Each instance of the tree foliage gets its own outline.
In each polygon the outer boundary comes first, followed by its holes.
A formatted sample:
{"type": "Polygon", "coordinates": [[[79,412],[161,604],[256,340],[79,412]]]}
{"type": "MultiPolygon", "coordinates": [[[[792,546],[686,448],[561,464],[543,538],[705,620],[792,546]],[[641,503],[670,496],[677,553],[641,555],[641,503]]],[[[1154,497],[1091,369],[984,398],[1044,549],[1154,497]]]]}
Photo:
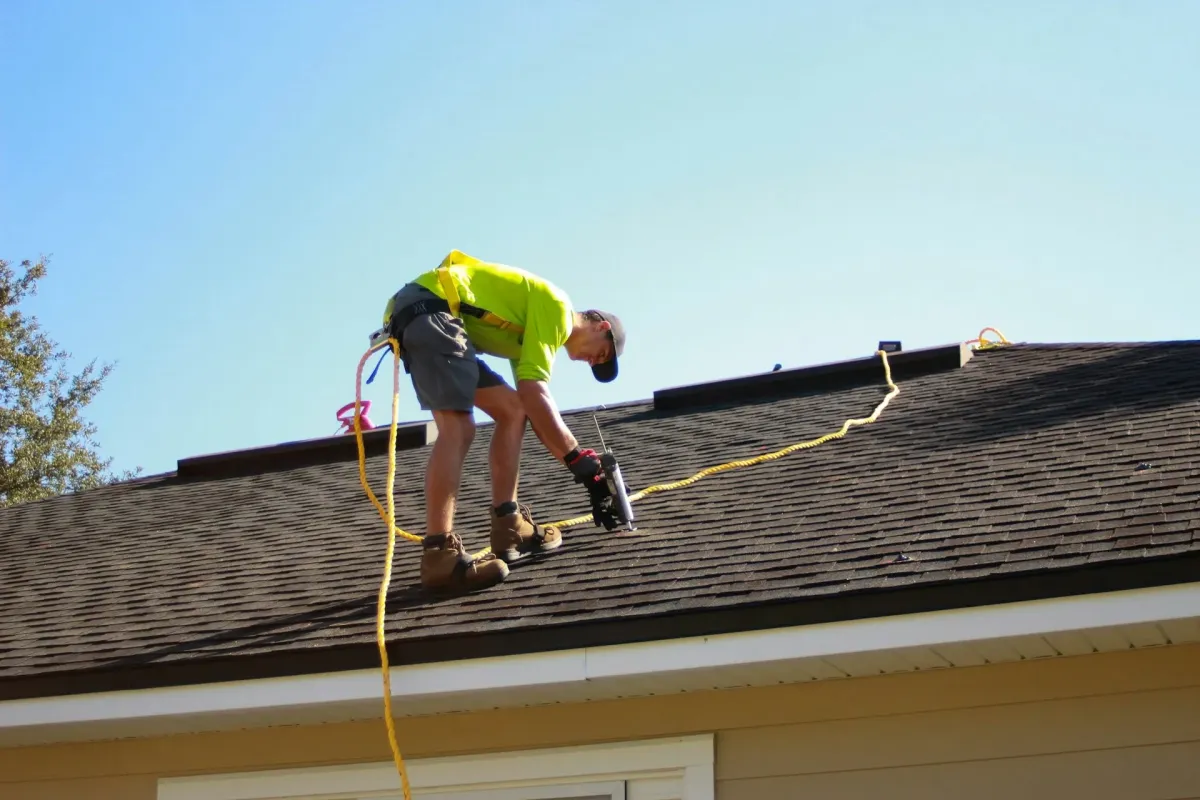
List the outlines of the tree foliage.
{"type": "Polygon", "coordinates": [[[21,261],[22,274],[18,275],[6,260],[0,259],[0,506],[8,506],[70,492],[74,492],[133,477],[137,472],[110,473],[111,459],[101,459],[94,437],[97,428],[82,417],[82,410],[95,399],[112,369],[111,363],[98,366],[94,360],[72,375],[67,363],[71,355],[58,347],[42,330],[36,317],[21,312],[21,301],[36,294],[38,281],[46,275],[47,260],[43,257],[36,262],[21,261]]]}

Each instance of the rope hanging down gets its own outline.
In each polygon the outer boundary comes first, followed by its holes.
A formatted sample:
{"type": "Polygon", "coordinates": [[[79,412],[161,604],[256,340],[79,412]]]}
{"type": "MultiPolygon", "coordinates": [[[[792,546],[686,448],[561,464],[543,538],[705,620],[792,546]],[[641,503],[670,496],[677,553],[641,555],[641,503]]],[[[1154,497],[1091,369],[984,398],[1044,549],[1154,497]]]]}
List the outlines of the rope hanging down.
{"type": "Polygon", "coordinates": [[[383,578],[379,589],[377,601],[376,634],[377,644],[380,654],[384,696],[385,719],[390,747],[400,778],[405,800],[411,800],[411,790],[405,765],[397,741],[391,703],[392,697],[385,631],[385,614],[388,589],[390,585],[397,532],[419,542],[421,537],[399,530],[395,525],[394,482],[396,469],[396,445],[398,422],[400,371],[399,345],[393,338],[383,344],[395,344],[396,357],[393,372],[392,422],[390,426],[386,491],[387,508],[385,513],[369,486],[366,478],[364,449],[361,424],[361,374],[364,363],[374,349],[368,350],[358,365],[356,396],[353,421],[358,449],[360,478],[362,485],[388,525],[387,551],[383,578]]]}
{"type": "MultiPolygon", "coordinates": [[[[419,536],[396,527],[394,492],[401,359],[399,344],[393,337],[368,349],[359,361],[356,373],[356,391],[353,420],[358,452],[360,484],[387,525],[388,533],[386,562],[377,600],[376,631],[377,644],[380,654],[384,696],[384,710],[389,742],[401,782],[405,800],[411,800],[411,792],[406,768],[397,741],[392,711],[390,673],[386,646],[385,627],[386,600],[391,578],[396,539],[397,535],[418,543],[423,540],[419,536]],[[362,391],[362,370],[373,352],[390,346],[394,355],[392,411],[389,439],[385,509],[372,490],[367,479],[365,453],[361,423],[362,391]]],[[[771,453],[713,466],[682,480],[650,486],[630,496],[630,501],[634,502],[652,494],[682,488],[713,474],[775,460],[798,450],[813,448],[829,441],[844,437],[852,427],[874,423],[893,398],[899,393],[899,387],[893,382],[887,351],[878,350],[889,391],[868,417],[846,420],[840,430],[806,442],[797,443],[771,453]]],[[[994,328],[984,328],[976,339],[968,340],[980,350],[1010,344],[1004,335],[994,328]],[[999,336],[999,341],[986,340],[983,336],[990,331],[999,336]]],[[[593,515],[588,514],[548,524],[561,528],[567,528],[590,521],[593,515]]],[[[486,554],[490,547],[477,552],[476,557],[486,554]]]]}

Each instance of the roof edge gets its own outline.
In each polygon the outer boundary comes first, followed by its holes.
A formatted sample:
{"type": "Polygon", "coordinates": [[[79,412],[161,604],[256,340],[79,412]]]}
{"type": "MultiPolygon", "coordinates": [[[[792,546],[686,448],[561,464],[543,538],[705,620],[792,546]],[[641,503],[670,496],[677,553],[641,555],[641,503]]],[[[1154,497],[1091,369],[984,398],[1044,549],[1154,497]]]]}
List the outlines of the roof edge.
{"type": "MultiPolygon", "coordinates": [[[[1200,551],[1043,571],[1013,572],[977,578],[754,603],[585,623],[568,623],[460,636],[392,641],[388,647],[388,661],[395,667],[520,656],[571,649],[636,644],[782,628],[879,619],[927,612],[968,610],[980,607],[1194,583],[1200,572],[1200,551]]],[[[374,642],[323,649],[308,648],[265,655],[234,656],[115,669],[57,673],[0,680],[0,702],[36,698],[309,675],[378,668],[378,648],[374,642]]]]}
{"type": "MultiPolygon", "coordinates": [[[[867,357],[715,381],[656,390],[653,396],[654,410],[677,410],[731,401],[763,399],[780,395],[851,388],[880,382],[883,371],[882,359],[877,353],[867,357]]],[[[898,381],[961,368],[972,358],[974,350],[966,342],[888,353],[887,362],[894,380],[898,381]]]]}
{"type": "MultiPolygon", "coordinates": [[[[552,651],[391,667],[397,715],[457,712],[541,702],[579,702],[605,698],[737,686],[803,682],[809,679],[805,667],[820,664],[815,679],[896,672],[882,663],[851,665],[856,656],[884,655],[902,663],[919,651],[936,648],[934,654],[898,671],[970,666],[983,660],[960,653],[976,644],[1015,642],[1056,634],[1097,631],[1115,634],[1169,621],[1182,635],[1169,643],[1188,644],[1197,641],[1189,629],[1200,619],[1200,583],[1194,580],[1173,585],[1123,590],[1099,590],[1087,594],[1036,600],[978,604],[969,610],[906,610],[882,617],[710,635],[680,635],[668,640],[560,647],[552,651]],[[497,704],[497,689],[505,698],[497,704]]],[[[12,703],[0,717],[0,742],[11,744],[153,735],[145,726],[167,727],[174,733],[217,725],[235,728],[300,722],[289,714],[318,714],[307,722],[378,717],[379,664],[359,669],[228,683],[205,681],[189,686],[159,687],[142,695],[120,691],[80,697],[62,695],[12,703]]],[[[1075,647],[1058,651],[1047,643],[1043,648],[1022,648],[1019,658],[1060,658],[1088,652],[1075,647]]],[[[1129,639],[1133,648],[1161,646],[1143,635],[1129,639]]],[[[1123,650],[1120,644],[1100,644],[1090,652],[1123,650]]]]}
{"type": "MultiPolygon", "coordinates": [[[[244,476],[268,470],[275,471],[282,469],[352,460],[357,458],[358,446],[354,433],[346,433],[333,436],[293,441],[254,448],[234,450],[178,459],[176,474],[182,479],[244,476]]],[[[437,437],[437,425],[432,420],[397,425],[396,450],[416,449],[433,443],[437,437]]],[[[391,426],[385,425],[362,432],[363,448],[366,455],[371,456],[387,452],[391,426]]]]}

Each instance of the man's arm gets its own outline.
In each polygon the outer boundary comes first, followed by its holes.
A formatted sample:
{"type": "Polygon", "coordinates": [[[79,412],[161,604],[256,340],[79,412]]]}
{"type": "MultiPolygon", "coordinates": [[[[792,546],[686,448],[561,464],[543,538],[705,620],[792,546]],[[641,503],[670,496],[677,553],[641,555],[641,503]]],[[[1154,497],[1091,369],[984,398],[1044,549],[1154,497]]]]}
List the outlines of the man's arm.
{"type": "Polygon", "coordinates": [[[597,502],[602,502],[610,493],[607,482],[601,479],[602,466],[598,455],[590,449],[580,451],[576,440],[561,418],[545,382],[537,380],[518,380],[518,394],[535,433],[543,444],[560,463],[564,463],[575,477],[575,481],[585,487],[595,510],[597,502]]]}
{"type": "Polygon", "coordinates": [[[587,485],[590,493],[598,492],[605,484],[597,480],[601,467],[599,459],[593,450],[580,450],[577,441],[563,421],[549,392],[548,384],[556,352],[564,344],[572,329],[573,313],[566,298],[543,281],[531,285],[524,335],[520,356],[512,360],[518,395],[524,410],[538,438],[555,459],[566,465],[578,481],[587,485]]]}
{"type": "Polygon", "coordinates": [[[560,463],[566,455],[578,447],[578,443],[562,419],[550,393],[546,382],[538,380],[517,380],[517,390],[527,416],[535,433],[543,444],[560,463]]]}

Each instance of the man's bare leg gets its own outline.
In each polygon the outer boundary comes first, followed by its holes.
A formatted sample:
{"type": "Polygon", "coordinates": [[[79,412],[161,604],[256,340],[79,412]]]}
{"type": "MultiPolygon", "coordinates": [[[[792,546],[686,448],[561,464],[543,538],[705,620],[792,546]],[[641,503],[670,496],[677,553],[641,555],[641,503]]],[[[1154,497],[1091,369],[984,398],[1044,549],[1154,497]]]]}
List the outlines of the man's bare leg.
{"type": "Polygon", "coordinates": [[[470,412],[434,410],[433,415],[438,431],[426,469],[426,534],[432,534],[452,532],[463,465],[474,437],[475,424],[470,412]]]}
{"type": "Polygon", "coordinates": [[[527,419],[519,393],[507,386],[501,385],[476,390],[475,404],[486,412],[495,422],[489,456],[491,474],[492,500],[490,545],[493,552],[507,563],[517,560],[532,552],[551,550],[560,546],[562,542],[561,532],[553,528],[538,528],[520,513],[516,502],[517,498],[521,450],[527,419]]]}
{"type": "MultiPolygon", "coordinates": [[[[475,435],[471,401],[479,381],[478,364],[460,321],[441,312],[416,315],[403,331],[402,341],[414,388],[423,408],[431,410],[438,432],[426,466],[425,487],[425,529],[421,547],[420,584],[426,591],[458,593],[484,589],[503,581],[508,575],[508,565],[489,554],[476,559],[472,557],[454,526],[464,464],[475,435]]],[[[406,288],[407,296],[419,297],[430,293],[406,288]]]]}
{"type": "Polygon", "coordinates": [[[521,450],[526,424],[526,416],[516,391],[507,386],[501,385],[476,390],[475,404],[494,420],[494,428],[489,453],[492,505],[497,507],[509,502],[516,502],[519,477],[521,450]]]}

